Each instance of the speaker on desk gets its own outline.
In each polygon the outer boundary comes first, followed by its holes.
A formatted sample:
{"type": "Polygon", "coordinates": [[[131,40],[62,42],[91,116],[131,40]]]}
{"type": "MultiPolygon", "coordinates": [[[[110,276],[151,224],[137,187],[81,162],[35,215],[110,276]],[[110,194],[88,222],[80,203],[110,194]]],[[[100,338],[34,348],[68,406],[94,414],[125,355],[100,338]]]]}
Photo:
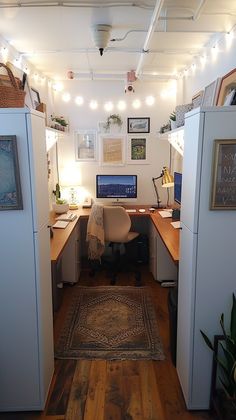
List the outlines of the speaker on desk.
{"type": "Polygon", "coordinates": [[[175,220],[180,220],[180,209],[173,209],[172,214],[172,219],[175,220]]]}

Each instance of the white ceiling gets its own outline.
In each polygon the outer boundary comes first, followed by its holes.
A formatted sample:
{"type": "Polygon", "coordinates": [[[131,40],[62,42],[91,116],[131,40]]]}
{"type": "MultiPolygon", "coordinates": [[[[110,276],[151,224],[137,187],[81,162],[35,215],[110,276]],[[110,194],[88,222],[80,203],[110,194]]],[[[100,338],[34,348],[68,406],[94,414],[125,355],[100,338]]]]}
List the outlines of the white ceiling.
{"type": "Polygon", "coordinates": [[[236,23],[236,0],[141,0],[133,2],[128,0],[99,1],[79,0],[52,1],[46,0],[0,0],[0,35],[22,54],[40,71],[48,77],[66,79],[68,70],[75,72],[78,77],[116,77],[125,76],[128,71],[140,67],[139,75],[144,78],[148,76],[152,77],[167,78],[175,72],[180,72],[193,63],[195,59],[204,53],[208,53],[214,42],[223,38],[225,33],[231,30],[236,23]],[[108,24],[112,26],[110,39],[124,38],[123,40],[109,41],[102,57],[93,42],[91,26],[95,24],[108,24]],[[147,42],[147,37],[156,3],[161,5],[160,15],[147,42]],[[145,40],[148,45],[147,52],[142,54],[145,44],[145,40]]]}

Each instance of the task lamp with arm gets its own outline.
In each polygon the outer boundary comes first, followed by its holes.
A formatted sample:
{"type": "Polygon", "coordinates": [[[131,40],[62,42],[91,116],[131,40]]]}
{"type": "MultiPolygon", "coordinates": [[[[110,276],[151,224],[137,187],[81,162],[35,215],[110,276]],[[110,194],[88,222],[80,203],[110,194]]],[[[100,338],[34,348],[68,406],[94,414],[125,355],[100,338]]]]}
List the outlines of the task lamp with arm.
{"type": "Polygon", "coordinates": [[[157,199],[157,205],[152,206],[155,208],[162,208],[161,203],[161,202],[157,187],[156,182],[158,179],[162,178],[162,187],[166,188],[173,187],[174,185],[174,179],[172,175],[170,173],[167,167],[164,166],[161,173],[158,177],[153,177],[152,180],[154,187],[157,199]]]}

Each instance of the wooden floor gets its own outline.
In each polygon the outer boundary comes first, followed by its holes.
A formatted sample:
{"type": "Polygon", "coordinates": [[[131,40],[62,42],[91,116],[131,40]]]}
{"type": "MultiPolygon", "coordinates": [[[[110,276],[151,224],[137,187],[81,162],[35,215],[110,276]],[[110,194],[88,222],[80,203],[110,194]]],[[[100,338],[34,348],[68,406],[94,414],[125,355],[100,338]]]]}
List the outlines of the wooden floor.
{"type": "MultiPolygon", "coordinates": [[[[176,371],[171,361],[169,346],[169,325],[167,303],[168,289],[162,287],[155,281],[145,268],[142,276],[143,284],[150,290],[157,312],[159,331],[162,341],[166,358],[164,361],[111,361],[99,360],[93,361],[81,360],[77,361],[71,360],[55,360],[55,372],[46,408],[43,413],[0,413],[0,419],[29,420],[45,419],[50,420],[158,420],[191,420],[214,419],[215,417],[207,412],[190,412],[186,410],[176,371]]],[[[63,288],[63,304],[55,319],[55,338],[58,336],[62,322],[65,316],[66,309],[76,286],[68,286],[63,288]]],[[[79,285],[88,286],[108,285],[110,281],[101,273],[97,274],[95,278],[90,278],[87,271],[83,271],[79,285]]],[[[132,274],[122,274],[116,285],[134,285],[134,280],[132,274]]]]}

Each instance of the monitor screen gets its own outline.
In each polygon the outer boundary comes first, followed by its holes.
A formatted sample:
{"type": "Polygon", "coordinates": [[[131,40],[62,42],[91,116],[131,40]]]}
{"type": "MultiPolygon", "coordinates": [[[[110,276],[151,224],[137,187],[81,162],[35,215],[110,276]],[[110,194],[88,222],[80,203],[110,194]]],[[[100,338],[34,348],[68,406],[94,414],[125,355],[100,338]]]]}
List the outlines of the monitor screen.
{"type": "Polygon", "coordinates": [[[174,172],[174,198],[175,202],[181,204],[181,197],[182,179],[182,174],[177,172],[174,172]]]}
{"type": "Polygon", "coordinates": [[[124,199],[137,198],[137,175],[96,175],[96,197],[99,198],[124,199]]]}

